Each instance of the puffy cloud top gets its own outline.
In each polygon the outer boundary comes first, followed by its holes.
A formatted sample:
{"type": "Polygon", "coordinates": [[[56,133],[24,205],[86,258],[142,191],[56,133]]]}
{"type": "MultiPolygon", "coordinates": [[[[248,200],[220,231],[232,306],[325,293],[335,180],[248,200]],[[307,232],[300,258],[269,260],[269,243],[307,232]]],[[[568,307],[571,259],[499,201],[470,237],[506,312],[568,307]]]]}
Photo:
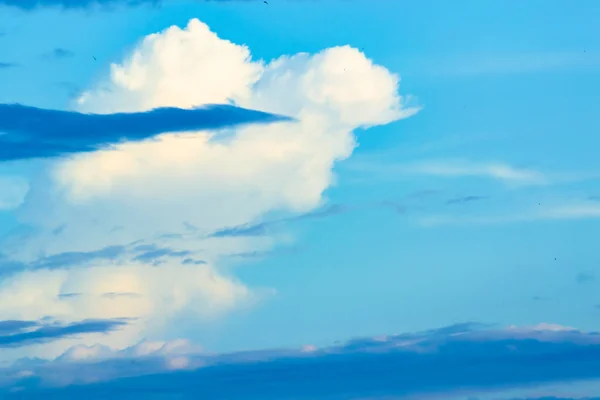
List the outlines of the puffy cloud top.
{"type": "MultiPolygon", "coordinates": [[[[36,229],[5,244],[6,257],[28,265],[41,266],[40,259],[52,261],[49,268],[16,274],[0,284],[0,318],[36,319],[50,312],[64,319],[136,317],[138,322],[106,337],[90,335],[82,339],[56,342],[45,354],[53,357],[74,344],[92,345],[97,341],[115,348],[125,348],[150,334],[169,330],[168,319],[182,313],[194,318],[214,318],[235,308],[248,306],[273,291],[252,290],[219,268],[222,259],[233,254],[268,251],[277,241],[278,237],[217,237],[210,234],[227,227],[259,223],[266,214],[274,212],[309,212],[323,204],[323,193],[334,181],[333,164],[350,156],[356,144],[353,129],[383,124],[413,115],[419,109],[407,107],[398,92],[399,77],[368,59],[361,51],[348,46],[329,48],[315,54],[286,55],[268,62],[253,60],[249,48],[220,38],[207,25],[194,18],[185,28],[173,27],[145,37],[122,62],[111,65],[109,76],[85,92],[74,106],[80,112],[104,113],[145,111],[159,107],[191,108],[214,103],[232,103],[241,107],[291,116],[296,120],[180,134],[166,132],[152,140],[120,143],[108,149],[78,154],[52,163],[45,174],[32,183],[27,199],[18,211],[20,220],[36,229]],[[130,249],[134,247],[169,250],[139,252],[130,249]],[[55,264],[60,260],[70,260],[67,269],[55,264]],[[106,296],[105,293],[128,293],[136,295],[106,296]],[[124,248],[128,251],[105,251],[124,248]]],[[[178,360],[172,365],[183,366],[185,362],[178,360]]]]}

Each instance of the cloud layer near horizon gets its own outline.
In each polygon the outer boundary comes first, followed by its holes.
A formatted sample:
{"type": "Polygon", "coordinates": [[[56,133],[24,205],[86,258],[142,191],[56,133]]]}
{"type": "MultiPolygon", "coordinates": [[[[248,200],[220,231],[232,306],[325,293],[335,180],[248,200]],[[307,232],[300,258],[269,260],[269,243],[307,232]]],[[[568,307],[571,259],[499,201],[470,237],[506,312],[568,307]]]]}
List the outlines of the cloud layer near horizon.
{"type": "Polygon", "coordinates": [[[75,344],[104,344],[121,350],[145,337],[174,336],[177,327],[168,322],[175,317],[207,322],[241,307],[248,307],[274,293],[270,288],[249,288],[221,267],[230,255],[264,253],[287,237],[274,234],[250,237],[210,235],[226,228],[257,225],[274,214],[282,218],[313,211],[324,204],[323,192],[334,183],[333,166],[351,155],[356,145],[353,130],[392,122],[415,114],[419,109],[407,107],[399,92],[399,77],[368,59],[362,52],[348,46],[329,48],[315,54],[286,55],[267,62],[253,60],[249,49],[220,38],[201,22],[193,18],[185,29],[174,26],[144,38],[122,62],[112,64],[107,78],[83,93],[76,105],[78,112],[103,114],[146,111],[162,107],[190,108],[205,104],[228,104],[294,118],[288,121],[178,134],[166,133],[153,140],[119,143],[110,148],[47,161],[43,171],[31,184],[24,204],[14,212],[21,224],[0,246],[0,264],[8,267],[27,266],[0,281],[0,319],[36,319],[49,314],[66,321],[86,319],[138,318],[138,322],[108,335],[88,335],[80,339],[58,341],[43,347],[34,345],[6,355],[7,360],[27,354],[52,358],[75,344]],[[136,295],[106,296],[107,292],[136,295]]]}
{"type": "Polygon", "coordinates": [[[592,394],[587,384],[580,381],[600,379],[600,335],[551,324],[520,328],[491,329],[479,324],[459,324],[453,326],[421,332],[352,340],[339,345],[322,348],[307,345],[300,349],[277,349],[216,355],[207,353],[185,341],[166,343],[144,342],[116,353],[106,348],[77,346],[52,362],[19,361],[11,368],[0,370],[0,379],[4,387],[22,387],[18,398],[62,398],[71,397],[104,398],[125,395],[129,398],[147,398],[155,393],[181,398],[274,399],[311,399],[388,398],[392,396],[450,399],[461,397],[494,398],[538,397],[578,392],[580,398],[592,394]],[[48,386],[62,386],[80,384],[52,390],[48,386]]]}

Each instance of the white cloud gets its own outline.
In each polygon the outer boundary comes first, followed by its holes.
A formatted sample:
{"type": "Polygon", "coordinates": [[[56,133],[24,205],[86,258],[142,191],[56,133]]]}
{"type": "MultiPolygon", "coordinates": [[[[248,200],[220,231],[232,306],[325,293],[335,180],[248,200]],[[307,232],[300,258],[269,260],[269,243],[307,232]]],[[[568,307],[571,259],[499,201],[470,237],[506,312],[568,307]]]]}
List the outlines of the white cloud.
{"type": "Polygon", "coordinates": [[[576,204],[570,204],[554,206],[540,212],[537,216],[538,219],[553,219],[557,220],[564,219],[575,219],[596,218],[600,218],[600,204],[588,203],[580,203],[576,204]]]}
{"type": "Polygon", "coordinates": [[[564,326],[558,324],[548,323],[543,322],[533,326],[525,327],[520,327],[513,325],[509,326],[506,330],[513,331],[532,331],[536,332],[540,331],[555,332],[570,332],[577,331],[575,328],[564,326]]]}
{"type": "Polygon", "coordinates": [[[57,359],[57,361],[79,362],[94,361],[105,359],[112,357],[113,353],[109,347],[103,345],[97,344],[88,346],[81,344],[79,345],[75,345],[70,348],[57,359]]]}
{"type": "Polygon", "coordinates": [[[84,93],[78,100],[79,108],[83,111],[108,113],[113,112],[134,112],[164,106],[173,106],[188,108],[203,104],[224,103],[233,98],[248,98],[251,94],[252,85],[259,79],[263,71],[263,62],[252,62],[250,51],[246,46],[241,46],[220,38],[205,24],[196,19],[192,19],[184,30],[174,25],[159,33],[146,36],[126,59],[122,64],[111,64],[110,82],[84,93]]]}
{"type": "Polygon", "coordinates": [[[568,220],[591,219],[600,218],[600,205],[591,203],[580,203],[569,202],[571,203],[543,205],[527,211],[508,212],[504,214],[490,215],[465,216],[445,215],[431,215],[420,218],[419,222],[421,225],[429,227],[447,225],[491,225],[512,223],[529,222],[552,220],[568,220]]]}
{"type": "MultiPolygon", "coordinates": [[[[248,126],[217,132],[200,131],[183,135],[165,134],[156,140],[119,144],[114,148],[71,157],[54,163],[46,176],[34,182],[28,201],[18,212],[22,221],[38,228],[27,241],[12,241],[11,256],[26,261],[63,252],[83,252],[136,242],[189,251],[194,257],[207,261],[206,265],[182,265],[176,257],[164,257],[161,265],[151,267],[125,254],[107,260],[89,260],[87,268],[21,273],[0,287],[0,308],[0,317],[34,319],[51,313],[64,319],[124,316],[141,317],[139,321],[123,331],[105,337],[93,336],[58,342],[46,354],[54,355],[74,344],[89,344],[96,340],[120,349],[141,339],[144,335],[165,332],[170,317],[184,312],[199,318],[212,318],[256,299],[256,292],[221,271],[221,258],[234,253],[269,250],[279,238],[206,238],[206,234],[220,228],[254,222],[273,211],[305,212],[321,205],[324,191],[333,183],[332,164],[350,156],[355,146],[353,129],[386,123],[413,115],[418,109],[407,109],[398,93],[398,77],[367,59],[360,51],[347,46],[327,49],[317,54],[285,56],[267,63],[252,60],[248,48],[221,39],[200,21],[193,19],[185,29],[174,27],[146,37],[124,62],[112,65],[109,78],[83,94],[76,107],[82,111],[103,112],[144,110],[159,106],[190,107],[208,103],[235,102],[241,106],[290,115],[298,121],[258,126],[248,126]],[[142,294],[138,296],[101,297],[101,292],[125,292],[142,294]],[[83,293],[70,299],[58,299],[59,293],[83,293]],[[179,233],[181,237],[159,238],[164,233],[179,233]]],[[[181,367],[185,364],[181,359],[172,365],[181,367]]]]}
{"type": "Polygon", "coordinates": [[[103,345],[90,345],[80,344],[72,346],[53,360],[21,359],[12,365],[0,369],[0,384],[8,387],[7,383],[33,376],[41,378],[45,383],[55,386],[98,382],[123,377],[145,375],[173,370],[190,369],[196,369],[205,365],[204,359],[212,355],[200,347],[185,339],[176,339],[169,341],[152,341],[144,340],[120,350],[115,350],[103,345]]]}
{"type": "Polygon", "coordinates": [[[185,313],[187,317],[208,321],[235,308],[251,306],[260,297],[232,277],[224,275],[209,265],[182,265],[178,263],[167,263],[159,266],[139,265],[98,266],[90,268],[81,267],[71,270],[48,270],[20,273],[2,281],[0,288],[0,319],[16,319],[33,320],[46,316],[65,321],[77,321],[86,319],[127,318],[137,318],[119,331],[111,334],[94,334],[60,340],[49,345],[43,344],[5,351],[7,359],[27,355],[53,358],[59,356],[66,348],[82,344],[101,343],[115,349],[120,349],[137,341],[149,334],[157,335],[170,329],[169,319],[185,313]],[[135,293],[135,296],[105,296],[106,293],[135,293]],[[60,295],[74,293],[79,295],[65,298],[60,295]]]}
{"type": "Polygon", "coordinates": [[[101,345],[75,345],[62,354],[54,361],[59,362],[97,362],[103,360],[119,358],[134,358],[155,356],[160,357],[171,357],[173,358],[198,354],[205,354],[202,347],[193,344],[188,340],[180,339],[169,341],[150,341],[144,340],[136,344],[118,351],[111,350],[109,347],[101,345]]]}
{"type": "Polygon", "coordinates": [[[417,163],[408,167],[407,170],[419,174],[452,177],[484,177],[499,180],[507,183],[528,184],[541,184],[546,183],[547,179],[542,173],[532,170],[517,168],[504,163],[493,162],[491,163],[480,163],[464,161],[436,161],[432,162],[417,163]]]}
{"type": "Polygon", "coordinates": [[[347,167],[358,172],[376,173],[381,176],[398,178],[404,176],[425,175],[450,178],[460,178],[469,177],[493,179],[508,185],[542,185],[551,183],[551,179],[545,174],[535,170],[515,167],[503,162],[478,162],[456,159],[448,160],[431,160],[402,164],[397,163],[365,162],[353,163],[347,167]]]}
{"type": "Polygon", "coordinates": [[[301,349],[301,352],[304,353],[312,353],[318,350],[318,349],[316,346],[312,345],[303,345],[301,349]]]}

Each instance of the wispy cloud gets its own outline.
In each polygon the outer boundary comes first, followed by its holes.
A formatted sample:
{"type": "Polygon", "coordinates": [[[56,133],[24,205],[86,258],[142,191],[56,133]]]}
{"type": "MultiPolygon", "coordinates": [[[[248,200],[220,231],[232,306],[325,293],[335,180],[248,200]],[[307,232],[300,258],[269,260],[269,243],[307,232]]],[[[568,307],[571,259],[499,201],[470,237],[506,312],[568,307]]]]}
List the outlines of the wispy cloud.
{"type": "Polygon", "coordinates": [[[534,219],[553,219],[557,220],[566,219],[575,219],[596,218],[600,218],[600,205],[594,204],[578,203],[580,204],[568,204],[549,207],[540,211],[532,216],[534,219]]]}
{"type": "Polygon", "coordinates": [[[12,176],[4,176],[0,175],[0,211],[13,209],[17,207],[22,203],[30,188],[28,182],[23,178],[12,176]]]}
{"type": "Polygon", "coordinates": [[[106,333],[128,324],[126,320],[89,320],[67,324],[50,323],[39,321],[19,321],[11,320],[9,321],[0,321],[0,348],[23,346],[47,341],[56,340],[75,335],[95,333],[106,333]]]}
{"type": "Polygon", "coordinates": [[[272,250],[266,251],[254,251],[234,253],[229,255],[230,258],[255,259],[262,258],[272,255],[277,254],[297,254],[302,252],[304,250],[300,247],[296,246],[290,246],[288,247],[280,247],[272,250]]]}
{"type": "Polygon", "coordinates": [[[15,63],[5,62],[0,62],[0,70],[3,69],[15,68],[19,65],[15,63]]]}
{"type": "Polygon", "coordinates": [[[578,284],[584,284],[589,283],[595,281],[595,275],[590,273],[584,272],[582,272],[577,275],[576,280],[578,284]]]}
{"type": "Polygon", "coordinates": [[[187,258],[182,261],[182,264],[187,265],[203,265],[207,264],[207,262],[203,260],[200,260],[191,258],[187,258]]]}
{"type": "Polygon", "coordinates": [[[47,269],[68,268],[73,266],[82,265],[95,261],[100,261],[113,260],[126,251],[125,246],[109,246],[99,250],[87,252],[68,252],[60,253],[46,257],[41,258],[30,265],[31,268],[36,269],[47,269]]]}
{"type": "Polygon", "coordinates": [[[412,199],[411,200],[415,199],[419,200],[428,197],[441,193],[440,192],[439,190],[428,189],[424,189],[426,190],[422,190],[414,192],[405,197],[408,199],[412,199]]]}
{"type": "Polygon", "coordinates": [[[53,85],[55,86],[66,92],[69,98],[76,98],[76,97],[81,95],[81,89],[75,84],[71,82],[68,82],[64,81],[62,82],[57,82],[53,85]]]}
{"type": "Polygon", "coordinates": [[[412,164],[406,167],[406,171],[410,173],[428,175],[448,177],[479,177],[496,179],[508,183],[533,184],[542,184],[547,182],[547,177],[543,174],[534,170],[518,168],[507,164],[494,162],[486,163],[482,163],[463,161],[432,161],[412,164]]]}
{"type": "Polygon", "coordinates": [[[404,214],[412,208],[420,208],[419,203],[423,202],[427,198],[435,195],[440,193],[440,190],[426,189],[424,190],[420,190],[409,194],[405,196],[399,200],[387,200],[379,202],[374,206],[380,206],[394,210],[397,214],[404,214]]]}
{"type": "Polygon", "coordinates": [[[92,265],[108,263],[108,265],[119,260],[124,256],[130,255],[132,261],[154,265],[156,265],[166,258],[179,258],[183,264],[192,264],[197,265],[206,264],[203,261],[190,258],[191,252],[186,250],[177,250],[165,247],[160,247],[154,244],[148,244],[146,245],[115,245],[107,246],[98,250],[74,252],[63,252],[41,257],[29,262],[16,261],[0,257],[0,275],[4,274],[6,275],[21,271],[27,270],[31,271],[38,270],[48,270],[67,269],[77,267],[84,267],[92,265]]]}
{"type": "Polygon", "coordinates": [[[600,218],[600,205],[596,204],[576,203],[574,204],[554,205],[539,207],[525,211],[494,215],[465,216],[443,215],[430,215],[419,219],[419,223],[424,226],[457,225],[489,225],[513,223],[542,221],[547,220],[564,220],[593,219],[600,218]]]}
{"type": "Polygon", "coordinates": [[[262,236],[270,234],[274,228],[286,223],[294,222],[312,219],[318,219],[325,218],[343,213],[348,211],[349,207],[337,204],[335,204],[323,209],[290,217],[265,222],[256,224],[249,224],[222,229],[215,232],[210,236],[215,237],[227,237],[250,236],[262,236]]]}
{"type": "Polygon", "coordinates": [[[466,196],[450,199],[446,201],[446,205],[462,204],[477,201],[484,200],[488,198],[489,197],[483,196],[476,196],[472,195],[470,196],[466,196]]]}
{"type": "Polygon", "coordinates": [[[351,171],[362,173],[368,173],[372,176],[388,179],[395,179],[418,175],[452,178],[461,178],[468,177],[494,179],[506,184],[527,185],[540,185],[549,183],[550,179],[546,174],[532,169],[520,168],[501,162],[478,162],[456,159],[447,160],[429,160],[410,163],[379,162],[375,161],[359,162],[349,162],[343,167],[351,171]]]}
{"type": "Polygon", "coordinates": [[[61,299],[67,299],[76,298],[82,296],[82,293],[63,293],[65,294],[60,294],[57,296],[61,299]]]}
{"type": "Polygon", "coordinates": [[[58,47],[51,51],[45,54],[44,53],[44,58],[51,59],[61,59],[70,58],[74,56],[73,52],[67,49],[66,49],[58,47]]]}
{"type": "Polygon", "coordinates": [[[580,51],[558,52],[536,52],[517,54],[500,54],[496,53],[487,55],[465,55],[435,63],[436,69],[434,73],[438,75],[461,76],[476,76],[533,73],[537,72],[579,69],[592,69],[600,66],[600,52],[591,50],[581,49],[580,51]]]}
{"type": "Polygon", "coordinates": [[[155,263],[160,259],[164,257],[185,257],[191,254],[191,251],[179,250],[175,250],[168,248],[160,248],[155,245],[148,246],[138,247],[135,249],[142,252],[138,255],[132,260],[139,261],[145,263],[155,263]]]}
{"type": "Polygon", "coordinates": [[[121,297],[131,297],[136,298],[142,296],[138,293],[132,292],[108,292],[102,294],[102,297],[109,298],[113,299],[121,297]]]}
{"type": "Polygon", "coordinates": [[[252,123],[265,123],[290,120],[289,118],[227,105],[209,105],[189,110],[176,108],[157,108],[146,112],[107,114],[87,114],[69,111],[50,110],[16,104],[0,104],[0,132],[4,133],[0,138],[0,161],[13,160],[42,157],[52,157],[75,152],[87,152],[95,150],[99,147],[114,144],[121,140],[144,140],[159,134],[222,128],[236,125],[252,123]]]}
{"type": "Polygon", "coordinates": [[[422,332],[358,339],[329,347],[304,346],[298,349],[276,349],[215,355],[208,354],[186,342],[170,343],[143,343],[116,353],[104,348],[78,346],[55,361],[31,363],[21,362],[15,367],[2,371],[6,388],[21,387],[19,398],[49,396],[94,398],[133,395],[142,397],[159,392],[165,395],[219,397],[231,399],[383,398],[387,396],[442,396],[463,395],[476,396],[522,390],[511,397],[532,397],[525,394],[533,388],[541,392],[541,388],[600,378],[600,334],[551,324],[542,324],[530,327],[494,329],[484,325],[468,323],[422,332]],[[35,380],[21,380],[16,372],[28,369],[35,380]],[[75,382],[91,382],[92,376],[95,383],[70,385],[75,382]],[[52,389],[47,385],[64,386],[52,389]]]}

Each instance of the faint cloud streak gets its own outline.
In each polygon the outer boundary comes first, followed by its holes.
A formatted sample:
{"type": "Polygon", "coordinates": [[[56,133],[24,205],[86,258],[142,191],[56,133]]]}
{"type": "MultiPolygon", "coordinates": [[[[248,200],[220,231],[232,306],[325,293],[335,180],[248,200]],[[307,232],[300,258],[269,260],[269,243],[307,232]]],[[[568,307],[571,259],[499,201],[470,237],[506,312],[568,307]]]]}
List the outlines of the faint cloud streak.
{"type": "Polygon", "coordinates": [[[371,178],[373,174],[385,179],[396,179],[409,176],[421,175],[450,178],[462,178],[466,177],[494,179],[510,185],[542,185],[551,183],[550,178],[545,174],[535,170],[515,167],[505,163],[497,162],[476,162],[464,160],[432,160],[403,164],[391,162],[387,163],[375,162],[350,162],[343,166],[350,171],[370,174],[371,178]]]}
{"type": "Polygon", "coordinates": [[[573,70],[574,69],[583,70],[587,69],[591,70],[600,67],[600,51],[581,51],[559,52],[536,52],[517,54],[465,55],[435,63],[437,69],[429,71],[434,75],[467,77],[475,76],[514,74],[521,74],[548,71],[573,70]]]}

